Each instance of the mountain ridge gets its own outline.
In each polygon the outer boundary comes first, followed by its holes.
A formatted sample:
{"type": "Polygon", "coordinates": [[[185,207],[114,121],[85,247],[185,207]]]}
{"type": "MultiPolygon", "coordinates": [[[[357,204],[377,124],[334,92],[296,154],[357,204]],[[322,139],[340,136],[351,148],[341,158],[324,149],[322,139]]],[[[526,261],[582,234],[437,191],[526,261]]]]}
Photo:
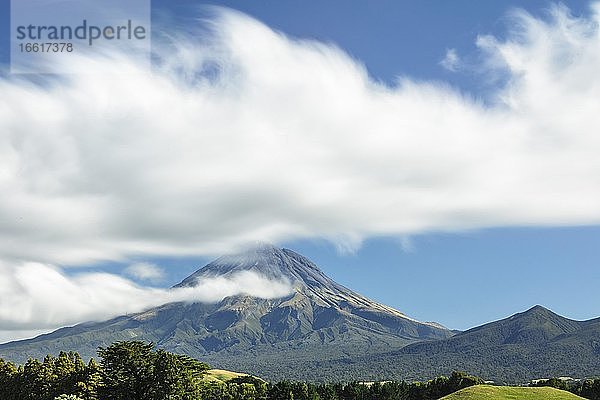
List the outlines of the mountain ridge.
{"type": "Polygon", "coordinates": [[[539,305],[511,316],[460,332],[453,332],[430,323],[421,323],[392,308],[373,301],[333,281],[307,258],[291,250],[263,246],[233,255],[221,257],[199,269],[175,287],[187,287],[206,277],[229,276],[244,271],[253,271],[274,279],[285,277],[292,283],[293,293],[278,299],[262,299],[245,295],[229,296],[217,303],[170,303],[135,314],[117,317],[107,321],[81,324],[34,338],[0,345],[0,357],[21,363],[28,357],[42,358],[47,354],[67,350],[77,351],[87,358],[94,356],[97,346],[105,346],[117,340],[141,340],[154,342],[160,348],[198,358],[217,368],[246,371],[251,374],[274,380],[289,379],[318,381],[329,380],[365,380],[394,379],[423,380],[461,370],[498,382],[519,383],[539,377],[560,376],[597,376],[600,363],[600,318],[578,321],[563,317],[539,305]]]}
{"type": "Polygon", "coordinates": [[[367,353],[378,353],[400,348],[416,341],[450,337],[454,333],[436,324],[419,322],[392,308],[373,301],[331,280],[313,263],[305,257],[288,249],[280,249],[270,245],[261,245],[236,254],[220,257],[198,270],[174,287],[190,287],[203,279],[219,276],[226,278],[242,271],[253,271],[271,279],[288,279],[294,289],[290,295],[276,299],[262,299],[242,294],[227,297],[216,303],[170,303],[138,313],[114,318],[107,321],[81,324],[27,340],[0,345],[0,357],[22,362],[28,357],[40,357],[66,348],[78,351],[85,357],[94,356],[97,346],[105,346],[116,340],[136,339],[155,342],[158,347],[209,361],[217,367],[236,369],[232,364],[241,358],[252,355],[254,367],[243,369],[257,375],[267,376],[274,360],[284,357],[289,369],[299,371],[309,360],[326,363],[331,359],[351,359],[367,353]]]}
{"type": "MultiPolygon", "coordinates": [[[[476,342],[480,344],[493,344],[497,345],[502,344],[515,344],[520,342],[535,343],[544,342],[563,334],[573,333],[579,330],[587,323],[595,320],[579,321],[573,320],[559,315],[540,305],[535,305],[527,310],[512,315],[503,319],[487,323],[458,333],[451,338],[451,342],[467,342],[471,345],[476,342]],[[486,336],[492,336],[496,340],[491,342],[482,337],[482,333],[486,336]],[[495,330],[495,332],[486,332],[490,330],[495,330]]],[[[403,351],[407,351],[420,345],[416,343],[413,347],[409,346],[403,351]]],[[[437,344],[439,346],[447,342],[441,342],[437,344]]]]}
{"type": "Polygon", "coordinates": [[[540,377],[565,376],[590,377],[599,374],[600,360],[600,318],[578,321],[563,317],[540,305],[536,305],[527,310],[502,319],[484,324],[459,333],[449,338],[436,341],[414,343],[388,353],[367,358],[369,362],[378,365],[408,366],[418,362],[420,367],[412,369],[411,376],[433,376],[446,373],[452,370],[464,370],[482,377],[502,383],[520,383],[540,377]]]}
{"type": "Polygon", "coordinates": [[[443,329],[448,329],[440,324],[433,322],[425,322],[419,321],[391,307],[373,301],[339,284],[328,277],[309,259],[289,249],[284,248],[280,249],[273,245],[266,243],[261,243],[244,251],[233,255],[222,256],[198,270],[178,284],[173,288],[193,286],[195,282],[201,279],[219,276],[226,277],[239,271],[253,271],[269,279],[278,279],[282,277],[286,278],[293,283],[300,283],[313,294],[325,302],[331,305],[331,295],[336,296],[341,301],[350,301],[360,305],[373,307],[417,323],[434,326],[443,329]]]}

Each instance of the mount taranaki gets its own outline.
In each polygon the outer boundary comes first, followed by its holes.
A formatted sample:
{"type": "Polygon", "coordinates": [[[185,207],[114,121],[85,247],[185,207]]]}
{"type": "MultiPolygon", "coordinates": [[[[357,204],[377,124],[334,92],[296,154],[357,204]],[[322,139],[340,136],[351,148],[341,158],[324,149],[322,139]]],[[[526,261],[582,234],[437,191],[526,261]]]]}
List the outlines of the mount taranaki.
{"type": "Polygon", "coordinates": [[[600,319],[580,322],[561,317],[539,306],[521,314],[457,334],[437,324],[416,321],[394,309],[370,300],[331,280],[308,259],[290,250],[261,245],[242,253],[222,257],[210,263],[181,282],[177,287],[188,287],[205,278],[230,276],[245,271],[252,271],[271,279],[288,279],[293,288],[292,294],[280,299],[262,299],[244,295],[230,296],[217,303],[171,303],[136,314],[118,317],[104,322],[83,323],[34,338],[0,345],[0,358],[22,363],[29,357],[39,358],[65,350],[77,351],[85,358],[94,357],[98,348],[119,340],[141,340],[154,342],[160,348],[198,358],[214,367],[243,371],[269,379],[326,380],[423,379],[460,369],[496,380],[514,381],[539,377],[543,374],[567,375],[600,373],[600,319]]]}

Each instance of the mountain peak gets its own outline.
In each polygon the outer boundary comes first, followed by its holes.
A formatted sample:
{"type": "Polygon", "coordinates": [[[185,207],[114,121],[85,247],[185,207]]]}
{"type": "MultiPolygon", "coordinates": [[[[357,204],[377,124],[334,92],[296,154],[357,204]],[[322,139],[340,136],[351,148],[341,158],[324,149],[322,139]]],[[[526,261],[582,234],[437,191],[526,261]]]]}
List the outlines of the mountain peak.
{"type": "Polygon", "coordinates": [[[267,242],[260,241],[256,241],[251,244],[242,248],[241,250],[234,253],[235,254],[247,254],[247,253],[251,254],[255,253],[257,254],[282,251],[282,249],[271,243],[267,242]]]}
{"type": "MultiPolygon", "coordinates": [[[[180,302],[163,305],[132,316],[123,316],[88,326],[78,325],[26,343],[13,343],[11,352],[17,357],[26,358],[32,355],[24,349],[47,352],[51,343],[57,347],[65,343],[82,343],[77,350],[86,349],[87,354],[91,354],[99,344],[135,337],[139,340],[155,341],[162,348],[196,357],[211,357],[219,362],[236,363],[243,357],[253,364],[262,363],[262,368],[272,368],[274,359],[301,363],[296,371],[305,374],[307,355],[320,362],[358,356],[362,357],[378,351],[388,351],[419,340],[447,338],[453,333],[436,324],[424,323],[411,319],[399,311],[369,299],[337,283],[328,277],[309,259],[293,251],[276,247],[267,243],[258,243],[239,252],[218,258],[197,271],[177,286],[194,287],[203,279],[218,278],[235,278],[238,273],[253,272],[270,280],[288,279],[293,288],[293,293],[283,297],[266,299],[245,294],[233,295],[212,303],[192,302],[180,302]]],[[[7,354],[7,347],[0,346],[0,356],[7,354]]]]}
{"type": "Polygon", "coordinates": [[[534,343],[542,343],[561,335],[575,332],[581,328],[580,323],[558,315],[542,306],[537,305],[527,310],[516,314],[507,318],[480,326],[469,330],[457,335],[457,338],[485,338],[484,341],[489,344],[495,341],[497,344],[534,343]]]}
{"type": "Polygon", "coordinates": [[[513,318],[518,317],[524,318],[526,317],[531,318],[554,319],[561,319],[565,318],[561,316],[548,309],[543,306],[539,305],[535,305],[527,310],[520,313],[514,315],[513,318]]]}
{"type": "Polygon", "coordinates": [[[291,250],[280,248],[266,242],[257,242],[253,245],[237,252],[220,257],[200,269],[176,286],[193,286],[198,279],[217,276],[227,276],[244,271],[251,271],[259,274],[269,279],[287,279],[293,282],[306,283],[315,279],[324,285],[330,281],[319,269],[315,264],[303,256],[291,250]]]}
{"type": "Polygon", "coordinates": [[[350,307],[354,307],[377,310],[381,312],[393,314],[398,317],[409,319],[402,313],[394,309],[372,301],[335,282],[326,275],[309,259],[291,250],[280,248],[267,243],[259,243],[238,253],[223,256],[206,265],[181,282],[177,287],[186,287],[195,286],[201,279],[217,277],[227,277],[245,271],[254,272],[268,279],[277,280],[288,280],[296,291],[324,305],[337,306],[344,304],[350,307]]]}
{"type": "Polygon", "coordinates": [[[536,312],[536,313],[541,312],[551,312],[550,310],[541,305],[536,305],[525,311],[525,313],[536,312]]]}

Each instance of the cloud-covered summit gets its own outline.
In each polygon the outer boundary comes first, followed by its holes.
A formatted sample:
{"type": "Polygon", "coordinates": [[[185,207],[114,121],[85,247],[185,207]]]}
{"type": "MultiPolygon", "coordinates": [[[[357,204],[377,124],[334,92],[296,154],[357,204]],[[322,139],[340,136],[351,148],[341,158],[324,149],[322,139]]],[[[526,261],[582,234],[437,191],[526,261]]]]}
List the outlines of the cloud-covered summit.
{"type": "Polygon", "coordinates": [[[59,267],[38,263],[27,263],[6,265],[0,262],[0,343],[8,340],[27,337],[46,332],[68,325],[89,321],[99,321],[127,313],[139,312],[152,307],[174,302],[217,302],[228,296],[245,295],[267,299],[285,297],[293,291],[289,281],[283,277],[267,277],[255,271],[243,271],[225,276],[206,277],[195,281],[193,286],[168,289],[141,286],[115,274],[92,272],[84,272],[74,275],[67,275],[59,267]]]}

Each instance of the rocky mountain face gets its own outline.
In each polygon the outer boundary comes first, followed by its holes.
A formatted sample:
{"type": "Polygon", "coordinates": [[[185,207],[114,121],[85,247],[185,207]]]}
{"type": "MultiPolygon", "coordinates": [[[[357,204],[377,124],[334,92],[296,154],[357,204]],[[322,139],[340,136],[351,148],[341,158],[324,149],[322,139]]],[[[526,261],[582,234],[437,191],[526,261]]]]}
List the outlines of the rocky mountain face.
{"type": "Polygon", "coordinates": [[[328,277],[312,262],[299,254],[287,249],[279,249],[270,245],[263,244],[241,254],[221,257],[185,279],[178,287],[192,286],[202,279],[220,276],[227,277],[242,271],[251,271],[271,279],[288,279],[293,287],[293,294],[288,297],[272,302],[243,297],[236,297],[224,300],[221,314],[210,318],[222,323],[228,319],[231,323],[230,327],[240,323],[245,325],[254,319],[260,329],[254,333],[265,335],[258,340],[268,343],[305,337],[323,329],[330,331],[365,330],[376,333],[389,334],[411,341],[418,339],[436,339],[450,337],[451,333],[445,328],[437,324],[417,322],[396,310],[368,299],[335,282],[328,277]]]}
{"type": "MultiPolygon", "coordinates": [[[[205,360],[217,367],[242,370],[267,377],[276,377],[283,372],[287,378],[306,378],[306,363],[326,363],[333,359],[349,360],[366,355],[386,352],[418,341],[445,339],[454,334],[438,324],[419,322],[394,309],[370,300],[331,280],[311,261],[293,251],[263,244],[243,253],[221,257],[202,268],[175,287],[191,287],[204,278],[227,277],[243,271],[251,271],[270,279],[287,279],[293,288],[291,295],[278,299],[264,299],[242,295],[228,297],[217,303],[172,303],[133,315],[119,317],[106,322],[81,324],[32,339],[0,345],[0,357],[20,362],[30,357],[39,357],[65,349],[74,350],[87,357],[95,356],[97,346],[105,346],[117,340],[143,340],[155,342],[159,347],[205,360]]],[[[320,374],[326,377],[326,369],[320,374]]]]}

